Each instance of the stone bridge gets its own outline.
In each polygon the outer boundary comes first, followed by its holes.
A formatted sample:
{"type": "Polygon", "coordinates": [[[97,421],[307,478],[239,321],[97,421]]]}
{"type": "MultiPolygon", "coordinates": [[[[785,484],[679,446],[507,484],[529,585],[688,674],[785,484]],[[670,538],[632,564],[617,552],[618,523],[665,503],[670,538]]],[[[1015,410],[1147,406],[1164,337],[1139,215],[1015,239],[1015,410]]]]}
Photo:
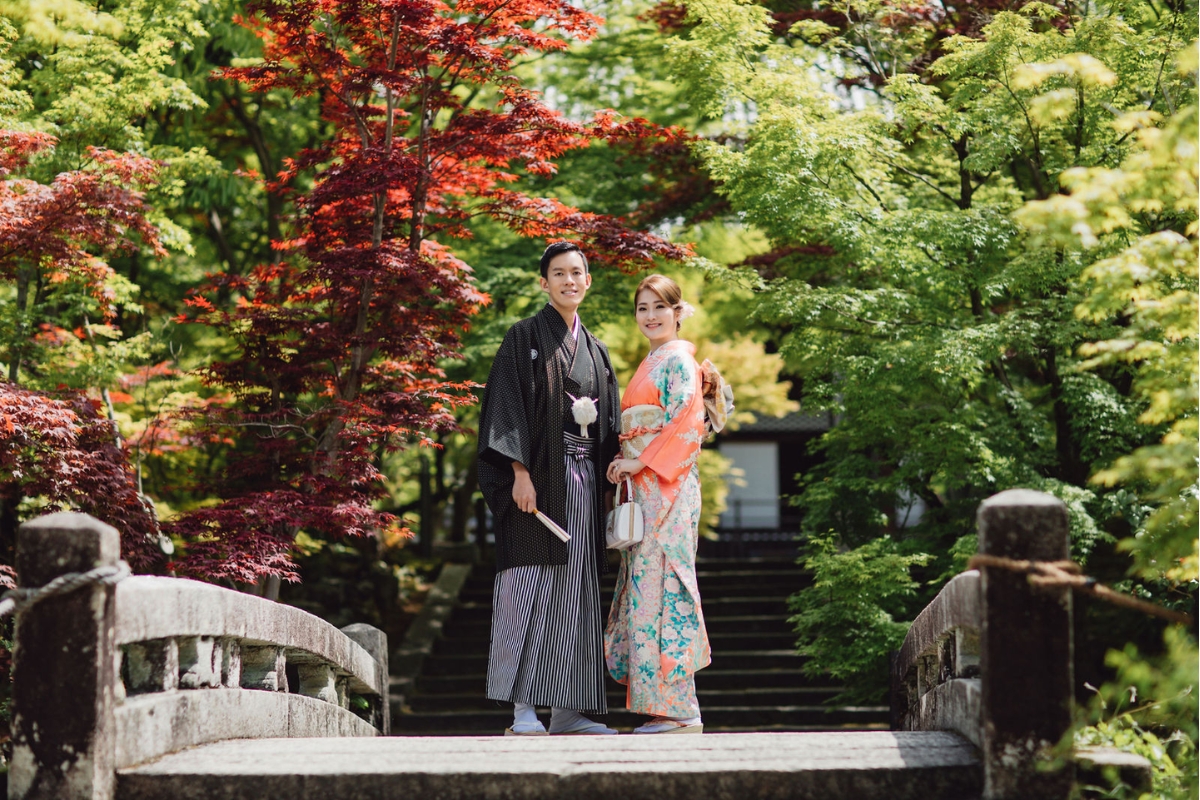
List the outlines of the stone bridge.
{"type": "MultiPolygon", "coordinates": [[[[388,652],[385,634],[364,624],[339,630],[297,609],[227,589],[187,580],[140,576],[109,584],[96,582],[28,604],[18,612],[15,635],[13,753],[7,791],[13,800],[383,800],[391,798],[533,800],[749,799],[937,800],[1067,798],[1078,766],[1117,765],[1133,783],[1146,781],[1148,764],[1112,752],[1062,753],[1055,748],[1069,727],[1071,710],[1071,599],[1069,589],[1034,590],[1022,575],[988,567],[956,577],[918,618],[892,665],[893,731],[802,733],[737,733],[681,737],[389,737],[388,652]]],[[[84,515],[62,512],[22,525],[18,542],[18,570],[24,588],[43,587],[59,576],[114,566],[120,557],[117,531],[84,515]]],[[[1067,556],[1066,510],[1057,500],[1034,492],[1009,491],[984,502],[979,512],[980,552],[1017,559],[1058,560],[1067,556]]]]}

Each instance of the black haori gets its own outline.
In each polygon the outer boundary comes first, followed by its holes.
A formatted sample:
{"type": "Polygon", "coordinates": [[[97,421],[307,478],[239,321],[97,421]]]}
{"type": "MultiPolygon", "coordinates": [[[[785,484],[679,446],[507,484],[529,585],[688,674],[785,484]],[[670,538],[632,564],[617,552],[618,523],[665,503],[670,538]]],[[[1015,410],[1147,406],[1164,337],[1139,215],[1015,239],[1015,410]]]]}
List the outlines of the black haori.
{"type": "MultiPolygon", "coordinates": [[[[534,515],[518,511],[512,499],[514,477],[512,462],[516,461],[528,467],[540,510],[562,527],[567,513],[563,476],[563,441],[561,433],[570,421],[570,395],[596,398],[598,419],[588,430],[593,437],[592,461],[596,475],[601,475],[618,450],[620,398],[609,355],[603,344],[581,325],[578,345],[558,311],[548,304],[536,315],[513,324],[497,352],[488,378],[479,427],[479,486],[494,517],[496,566],[498,573],[519,565],[567,564],[568,546],[552,535],[534,515]]],[[[603,558],[602,493],[597,491],[589,500],[593,507],[592,523],[597,535],[593,539],[598,550],[594,563],[603,571],[608,563],[603,558]]],[[[574,423],[568,430],[580,431],[574,423]]]]}
{"type": "Polygon", "coordinates": [[[566,528],[571,537],[566,565],[522,565],[498,572],[494,586],[494,604],[487,688],[488,699],[571,709],[587,713],[606,713],[603,646],[593,497],[596,493],[596,475],[593,459],[594,440],[563,432],[564,463],[566,475],[566,528]]]}

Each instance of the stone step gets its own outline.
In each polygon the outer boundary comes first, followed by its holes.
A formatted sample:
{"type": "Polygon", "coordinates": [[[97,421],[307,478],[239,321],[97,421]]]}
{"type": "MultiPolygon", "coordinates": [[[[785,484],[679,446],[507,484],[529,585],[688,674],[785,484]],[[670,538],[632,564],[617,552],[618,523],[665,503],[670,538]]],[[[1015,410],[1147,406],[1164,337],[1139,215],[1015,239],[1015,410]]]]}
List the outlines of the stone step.
{"type": "MultiPolygon", "coordinates": [[[[751,575],[732,581],[718,581],[712,578],[700,578],[700,597],[706,608],[709,601],[729,597],[772,597],[776,600],[785,600],[804,586],[799,583],[796,575],[786,576],[786,579],[758,579],[751,575]]],[[[490,603],[492,599],[492,584],[473,586],[468,584],[458,596],[458,600],[468,603],[490,603]]],[[[613,589],[612,585],[600,585],[600,600],[606,604],[612,601],[613,589]]]]}
{"type": "MultiPolygon", "coordinates": [[[[711,636],[720,633],[751,632],[790,633],[793,629],[786,616],[779,614],[758,614],[715,616],[710,615],[706,610],[706,629],[711,636]]],[[[444,628],[444,635],[448,637],[477,638],[490,639],[491,616],[478,616],[469,620],[461,618],[456,612],[446,624],[444,628]]]]}
{"type": "MultiPolygon", "coordinates": [[[[702,598],[707,600],[709,596],[755,594],[787,597],[808,585],[810,581],[802,573],[780,574],[766,573],[761,576],[752,574],[732,573],[727,577],[719,574],[699,577],[698,585],[702,598]]],[[[493,590],[491,581],[484,583],[469,583],[464,586],[461,595],[462,600],[477,601],[491,598],[493,590]]],[[[615,588],[612,580],[602,580],[600,592],[606,600],[611,597],[615,588]]]]}
{"type": "MultiPolygon", "coordinates": [[[[706,723],[704,732],[710,735],[718,735],[736,733],[759,733],[834,732],[888,731],[889,727],[886,720],[875,723],[857,723],[846,726],[835,726],[826,724],[810,725],[799,725],[792,723],[773,725],[761,725],[753,724],[716,726],[706,723]]],[[[496,730],[462,729],[439,729],[436,734],[429,733],[397,731],[395,735],[408,737],[415,736],[466,737],[493,736],[499,735],[496,730]]],[[[632,735],[632,727],[618,729],[619,735],[632,735]]],[[[645,721],[647,717],[638,717],[638,723],[645,721]]],[[[747,723],[753,723],[753,719],[747,718],[747,723]]],[[[833,800],[824,796],[821,800],[833,800]]],[[[736,800],[742,800],[740,794],[736,800]]]]}
{"type": "MultiPolygon", "coordinates": [[[[697,573],[754,572],[779,572],[804,573],[804,568],[798,564],[794,557],[764,558],[725,558],[699,557],[695,561],[697,573]]],[[[482,582],[489,581],[496,575],[493,566],[489,563],[482,563],[475,566],[469,579],[470,582],[482,582]]],[[[610,562],[609,578],[613,575],[619,562],[619,556],[615,555],[610,562]]]]}
{"type": "Polygon", "coordinates": [[[752,798],[783,800],[977,800],[982,790],[982,770],[972,745],[950,733],[873,731],[822,733],[748,733],[692,736],[538,737],[409,737],[233,740],[188,749],[117,773],[116,800],[258,800],[281,797],[290,800],[391,800],[401,797],[471,800],[481,797],[519,797],[525,800],[674,800],[752,798]]]}
{"type": "MultiPolygon", "coordinates": [[[[830,685],[826,680],[809,678],[797,669],[765,669],[717,670],[709,668],[696,673],[697,691],[703,691],[707,689],[737,691],[748,687],[767,688],[792,688],[825,687],[830,685]]],[[[419,676],[416,681],[416,690],[423,694],[436,694],[474,692],[482,696],[486,686],[486,672],[471,674],[437,676],[426,673],[419,676]]]]}
{"type": "MultiPolygon", "coordinates": [[[[714,652],[711,667],[718,670],[741,669],[792,669],[799,670],[805,659],[792,650],[765,650],[761,651],[724,651],[714,652]]],[[[488,657],[487,651],[477,653],[433,655],[426,658],[423,670],[428,675],[453,675],[486,672],[488,657]]]]}
{"type": "Polygon", "coordinates": [[[761,570],[769,571],[786,569],[795,570],[802,569],[797,565],[794,557],[772,558],[722,558],[700,557],[696,559],[696,568],[698,572],[761,570]]]}
{"type": "MultiPolygon", "coordinates": [[[[726,616],[767,615],[786,615],[788,611],[785,598],[780,597],[743,596],[731,597],[703,598],[702,605],[706,620],[726,616]]],[[[454,620],[471,621],[491,620],[492,606],[490,598],[485,602],[462,602],[454,610],[454,620]]]]}
{"type": "MultiPolygon", "coordinates": [[[[727,725],[746,726],[803,726],[831,728],[843,727],[861,729],[866,725],[887,723],[888,707],[771,706],[739,706],[703,706],[702,713],[706,728],[718,730],[727,725]]],[[[512,710],[504,707],[485,709],[404,713],[400,708],[393,708],[392,728],[395,735],[420,735],[445,731],[459,731],[476,730],[480,735],[502,732],[512,719],[512,710]]],[[[646,715],[632,713],[626,710],[610,708],[608,715],[593,715],[597,719],[618,730],[629,731],[646,720],[646,715]]]]}
{"type": "MultiPolygon", "coordinates": [[[[823,679],[811,680],[800,671],[805,660],[794,652],[795,634],[788,620],[787,597],[811,579],[790,560],[707,559],[699,562],[698,576],[714,658],[711,666],[697,674],[697,692],[710,730],[827,730],[849,726],[857,728],[886,727],[886,710],[833,709],[824,703],[839,690],[823,679]]],[[[466,735],[495,732],[498,723],[501,730],[511,712],[506,706],[484,698],[490,628],[493,577],[477,567],[459,595],[459,600],[415,683],[394,699],[396,730],[425,734],[466,735]]],[[[642,720],[624,711],[625,688],[609,680],[610,724],[630,728],[642,720]]],[[[612,594],[611,575],[602,591],[606,617],[612,594]]]]}
{"type": "MultiPolygon", "coordinates": [[[[836,687],[794,687],[772,688],[768,687],[732,690],[710,689],[697,689],[697,695],[702,709],[711,706],[730,706],[739,705],[749,707],[774,706],[815,706],[822,705],[840,690],[836,687]]],[[[417,693],[404,698],[406,709],[399,709],[404,712],[459,711],[496,708],[496,702],[484,698],[483,691],[475,692],[454,692],[437,694],[417,693]]],[[[626,691],[624,686],[610,686],[606,695],[611,708],[623,708],[626,700],[626,691]]]]}
{"type": "Polygon", "coordinates": [[[698,567],[696,575],[701,587],[706,586],[718,587],[730,584],[740,584],[753,581],[763,583],[795,583],[799,585],[811,585],[811,574],[799,567],[794,565],[784,568],[746,568],[743,563],[727,569],[716,570],[698,567]]]}
{"type": "MultiPolygon", "coordinates": [[[[730,632],[709,630],[709,637],[713,652],[743,651],[761,648],[765,650],[786,650],[794,648],[796,637],[791,631],[781,632],[730,632]]],[[[487,653],[490,639],[486,628],[474,636],[451,636],[438,640],[434,647],[434,653],[440,655],[463,655],[487,653]]]]}

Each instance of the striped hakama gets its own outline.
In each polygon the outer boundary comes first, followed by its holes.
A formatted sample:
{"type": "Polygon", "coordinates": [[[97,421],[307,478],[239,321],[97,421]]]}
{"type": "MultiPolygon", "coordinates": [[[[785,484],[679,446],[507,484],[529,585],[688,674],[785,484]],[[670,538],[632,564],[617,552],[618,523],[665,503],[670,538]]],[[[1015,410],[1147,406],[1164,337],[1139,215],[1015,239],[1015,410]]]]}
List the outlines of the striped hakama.
{"type": "Polygon", "coordinates": [[[487,686],[487,698],[544,707],[557,707],[589,713],[607,713],[599,585],[593,515],[596,481],[592,456],[593,440],[564,432],[564,453],[567,495],[565,527],[570,535],[568,562],[564,565],[529,565],[512,567],[497,574],[494,585],[494,603],[487,686]]]}

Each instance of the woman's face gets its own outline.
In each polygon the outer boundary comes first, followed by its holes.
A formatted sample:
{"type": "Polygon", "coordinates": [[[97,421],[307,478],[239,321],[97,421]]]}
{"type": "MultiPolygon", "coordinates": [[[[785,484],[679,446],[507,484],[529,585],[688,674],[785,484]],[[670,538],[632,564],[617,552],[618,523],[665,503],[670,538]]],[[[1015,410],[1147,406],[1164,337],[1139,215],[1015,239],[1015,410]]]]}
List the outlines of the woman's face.
{"type": "Polygon", "coordinates": [[[677,311],[650,289],[643,289],[637,296],[635,316],[639,329],[650,342],[652,349],[677,337],[676,325],[677,311]]]}

